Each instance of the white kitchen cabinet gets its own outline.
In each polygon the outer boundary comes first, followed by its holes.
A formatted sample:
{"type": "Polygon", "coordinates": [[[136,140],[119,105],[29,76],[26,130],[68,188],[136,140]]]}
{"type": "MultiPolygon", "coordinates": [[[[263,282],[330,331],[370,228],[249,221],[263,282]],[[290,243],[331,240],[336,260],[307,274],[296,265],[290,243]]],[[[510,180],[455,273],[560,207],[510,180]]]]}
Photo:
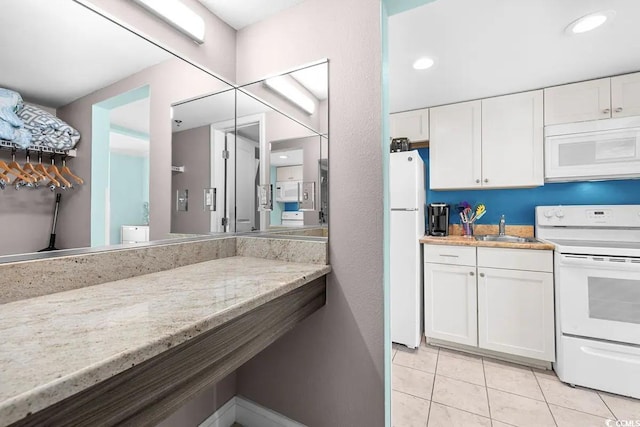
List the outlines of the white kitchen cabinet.
{"type": "Polygon", "coordinates": [[[425,336],[477,347],[476,276],[476,247],[471,247],[444,245],[424,245],[424,260],[425,336]]]}
{"type": "Polygon", "coordinates": [[[548,250],[537,250],[424,244],[425,335],[429,338],[547,362],[555,360],[553,252],[548,250]]]}
{"type": "Polygon", "coordinates": [[[422,109],[405,112],[390,114],[390,125],[391,137],[394,138],[406,137],[412,142],[429,140],[429,109],[422,109]]]}
{"type": "Polygon", "coordinates": [[[612,117],[623,117],[640,115],[640,73],[634,73],[613,77],[611,79],[611,113],[612,117]]]}
{"type": "Polygon", "coordinates": [[[478,188],[482,187],[481,126],[481,100],[430,108],[430,158],[429,165],[431,189],[451,189],[478,188]]]}
{"type": "Polygon", "coordinates": [[[296,165],[294,166],[285,166],[276,168],[276,182],[293,181],[303,181],[303,165],[296,165]]]}
{"type": "Polygon", "coordinates": [[[548,250],[537,250],[479,247],[477,251],[478,281],[478,339],[480,348],[541,360],[555,361],[554,296],[553,267],[553,252],[548,250]]]}
{"type": "Polygon", "coordinates": [[[544,185],[544,155],[543,90],[533,91],[485,99],[482,100],[482,188],[527,187],[540,186],[544,185]]]}
{"type": "Polygon", "coordinates": [[[546,125],[577,122],[607,118],[611,117],[611,78],[599,79],[553,87],[544,89],[544,121],[546,125]]]}
{"type": "Polygon", "coordinates": [[[444,106],[431,108],[430,173],[430,185],[433,190],[454,189],[532,187],[544,185],[543,91],[527,92],[444,106]]]}
{"type": "Polygon", "coordinates": [[[478,267],[478,339],[480,348],[540,360],[555,361],[554,308],[553,273],[478,267]]]}

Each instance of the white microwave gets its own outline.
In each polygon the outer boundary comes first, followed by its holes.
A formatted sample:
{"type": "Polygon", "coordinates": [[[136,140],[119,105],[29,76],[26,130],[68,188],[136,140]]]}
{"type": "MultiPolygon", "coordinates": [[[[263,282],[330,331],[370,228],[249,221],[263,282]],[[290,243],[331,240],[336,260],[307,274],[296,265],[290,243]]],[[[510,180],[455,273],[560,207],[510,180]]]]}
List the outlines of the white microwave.
{"type": "Polygon", "coordinates": [[[299,202],[300,186],[301,181],[284,181],[282,182],[276,182],[276,202],[299,202]]]}
{"type": "Polygon", "coordinates": [[[545,182],[551,182],[582,181],[589,180],[640,178],[640,117],[627,117],[557,125],[545,127],[545,182]]]}

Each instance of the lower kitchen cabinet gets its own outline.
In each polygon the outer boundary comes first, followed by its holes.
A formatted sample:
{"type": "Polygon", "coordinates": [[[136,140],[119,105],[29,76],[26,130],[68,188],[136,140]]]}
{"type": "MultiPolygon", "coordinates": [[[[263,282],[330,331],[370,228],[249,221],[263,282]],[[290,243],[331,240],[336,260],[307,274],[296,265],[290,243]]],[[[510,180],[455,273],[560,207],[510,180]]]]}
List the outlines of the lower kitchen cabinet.
{"type": "Polygon", "coordinates": [[[425,337],[505,354],[548,362],[555,362],[553,251],[546,250],[476,247],[424,244],[425,337]]]}
{"type": "Polygon", "coordinates": [[[480,348],[541,360],[555,361],[553,273],[544,272],[513,270],[478,267],[478,342],[480,348]]]}
{"type": "Polygon", "coordinates": [[[477,346],[477,298],[476,287],[475,266],[466,266],[430,263],[425,263],[424,273],[425,277],[425,335],[429,337],[472,346],[477,346]]]}

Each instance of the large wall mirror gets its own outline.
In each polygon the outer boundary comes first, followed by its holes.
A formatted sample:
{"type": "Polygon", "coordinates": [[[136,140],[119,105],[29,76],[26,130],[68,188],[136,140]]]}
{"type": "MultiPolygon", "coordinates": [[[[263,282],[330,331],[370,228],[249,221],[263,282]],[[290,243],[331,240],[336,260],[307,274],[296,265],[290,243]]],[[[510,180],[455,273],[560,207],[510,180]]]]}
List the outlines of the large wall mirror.
{"type": "Polygon", "coordinates": [[[172,235],[179,237],[201,234],[237,232],[271,232],[326,237],[328,220],[328,141],[327,62],[322,62],[234,89],[205,95],[173,105],[172,130],[172,235]]]}
{"type": "MultiPolygon", "coordinates": [[[[296,89],[292,92],[272,87],[266,80],[239,88],[221,80],[72,0],[45,2],[34,0],[5,0],[0,20],[4,62],[0,78],[0,216],[3,226],[0,256],[33,253],[45,249],[101,248],[181,237],[239,232],[287,232],[320,236],[327,235],[328,205],[327,62],[315,64],[323,81],[324,92],[295,71],[278,77],[296,89]],[[294,196],[278,196],[278,170],[283,177],[286,167],[303,167],[294,199],[308,203],[293,203],[294,196]],[[302,104],[312,102],[314,111],[309,113],[302,104]],[[50,237],[55,223],[55,241],[50,237]]],[[[54,251],[39,256],[69,253],[54,251]]]]}

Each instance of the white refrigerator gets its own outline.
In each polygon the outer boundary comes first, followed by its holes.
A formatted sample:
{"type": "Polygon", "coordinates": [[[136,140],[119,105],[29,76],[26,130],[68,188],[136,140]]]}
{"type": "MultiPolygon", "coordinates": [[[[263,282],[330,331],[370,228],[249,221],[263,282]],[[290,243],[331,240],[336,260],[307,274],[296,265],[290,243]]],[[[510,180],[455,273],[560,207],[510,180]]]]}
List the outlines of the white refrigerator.
{"type": "Polygon", "coordinates": [[[425,167],[418,151],[390,153],[390,287],[391,309],[391,338],[393,342],[405,345],[411,348],[418,348],[422,334],[422,302],[423,282],[421,248],[418,240],[425,234],[425,207],[426,201],[425,178],[425,167]]]}

